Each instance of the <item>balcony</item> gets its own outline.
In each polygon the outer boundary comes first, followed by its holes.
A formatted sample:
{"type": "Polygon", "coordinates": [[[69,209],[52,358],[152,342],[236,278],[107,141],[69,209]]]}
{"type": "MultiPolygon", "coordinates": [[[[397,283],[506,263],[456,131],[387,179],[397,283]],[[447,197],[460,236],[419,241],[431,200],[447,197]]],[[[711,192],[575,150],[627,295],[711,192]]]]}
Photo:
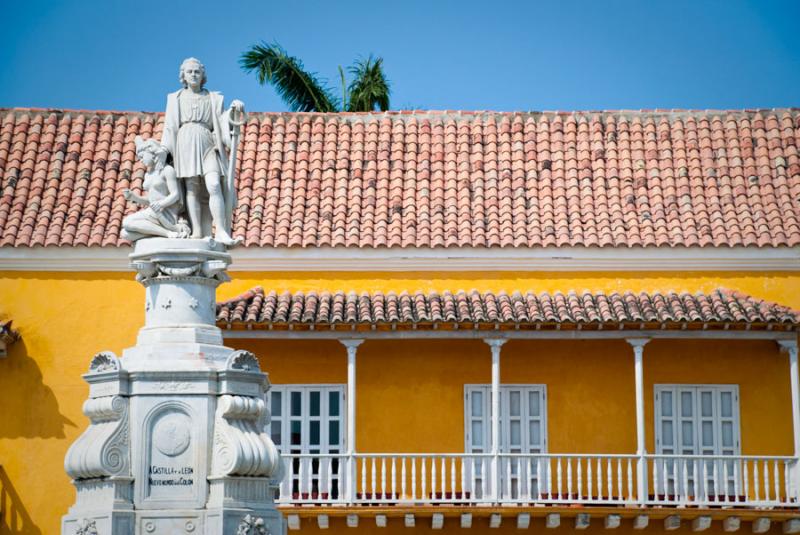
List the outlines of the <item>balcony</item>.
{"type": "Polygon", "coordinates": [[[277,503],[284,505],[371,506],[417,506],[450,505],[482,507],[554,505],[574,505],[727,508],[796,508],[798,504],[798,459],[786,456],[714,456],[565,454],[389,454],[319,455],[283,454],[285,476],[278,490],[277,503]]]}

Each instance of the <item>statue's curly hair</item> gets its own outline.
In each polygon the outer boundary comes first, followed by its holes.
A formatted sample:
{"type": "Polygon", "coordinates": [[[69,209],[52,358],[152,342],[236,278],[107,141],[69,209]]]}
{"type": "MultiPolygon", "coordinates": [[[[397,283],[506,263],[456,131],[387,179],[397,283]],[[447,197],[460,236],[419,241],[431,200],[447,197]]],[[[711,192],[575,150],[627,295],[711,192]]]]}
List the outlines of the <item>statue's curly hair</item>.
{"type": "Polygon", "coordinates": [[[144,139],[137,135],[135,139],[136,156],[141,159],[143,153],[148,152],[152,153],[155,157],[156,161],[156,169],[162,169],[166,164],[167,158],[169,155],[169,150],[154,138],[144,139]]]}
{"type": "Polygon", "coordinates": [[[202,74],[201,87],[205,86],[207,82],[207,78],[205,66],[198,59],[193,57],[190,57],[183,60],[180,67],[179,80],[183,87],[187,88],[188,86],[185,80],[184,73],[185,66],[189,63],[196,63],[202,69],[202,74]]]}

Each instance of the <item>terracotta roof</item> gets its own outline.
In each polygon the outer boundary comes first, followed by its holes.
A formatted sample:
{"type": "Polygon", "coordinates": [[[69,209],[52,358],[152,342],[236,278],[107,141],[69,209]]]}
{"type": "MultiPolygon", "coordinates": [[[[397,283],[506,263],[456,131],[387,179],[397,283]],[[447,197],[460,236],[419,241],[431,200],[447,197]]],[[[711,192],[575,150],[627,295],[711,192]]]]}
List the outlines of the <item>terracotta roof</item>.
{"type": "Polygon", "coordinates": [[[800,314],[786,307],[726,290],[717,290],[708,294],[668,293],[574,293],[536,294],[532,292],[449,292],[357,293],[353,292],[265,293],[263,288],[257,287],[236,298],[217,304],[217,325],[271,328],[278,326],[358,326],[410,324],[418,325],[451,324],[493,324],[534,327],[559,326],[593,326],[630,324],[691,325],[725,324],[773,326],[777,325],[796,326],[800,321],[800,314]]]}
{"type": "MultiPolygon", "coordinates": [[[[737,111],[631,111],[574,113],[404,112],[365,114],[250,114],[240,149],[239,204],[233,226],[248,246],[283,247],[480,247],[595,246],[800,246],[800,109],[737,111]]],[[[118,237],[122,218],[135,209],[120,196],[123,188],[141,189],[143,170],[134,155],[134,136],[160,137],[163,115],[151,113],[11,109],[0,111],[0,246],[65,245],[116,246],[125,243],[118,237]]]]}

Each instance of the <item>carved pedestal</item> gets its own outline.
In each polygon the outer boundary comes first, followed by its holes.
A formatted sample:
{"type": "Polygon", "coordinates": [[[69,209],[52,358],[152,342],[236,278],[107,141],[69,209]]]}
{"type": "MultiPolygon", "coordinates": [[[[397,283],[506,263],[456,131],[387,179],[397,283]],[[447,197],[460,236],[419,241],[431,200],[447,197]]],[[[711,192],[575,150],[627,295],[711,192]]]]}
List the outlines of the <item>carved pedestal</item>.
{"type": "Polygon", "coordinates": [[[64,464],[77,489],[77,501],[62,521],[62,535],[204,534],[209,535],[280,535],[286,530],[272,500],[280,474],[279,452],[263,430],[268,418],[263,397],[269,384],[254,355],[224,347],[220,330],[215,325],[215,287],[227,278],[225,271],[231,260],[223,248],[205,240],[178,240],[155,238],[138,241],[131,259],[139,281],[146,287],[145,326],[140,330],[136,346],[126,349],[121,359],[109,352],[96,354],[84,379],[90,384],[90,395],[83,409],[91,424],[69,450],[64,464]]]}

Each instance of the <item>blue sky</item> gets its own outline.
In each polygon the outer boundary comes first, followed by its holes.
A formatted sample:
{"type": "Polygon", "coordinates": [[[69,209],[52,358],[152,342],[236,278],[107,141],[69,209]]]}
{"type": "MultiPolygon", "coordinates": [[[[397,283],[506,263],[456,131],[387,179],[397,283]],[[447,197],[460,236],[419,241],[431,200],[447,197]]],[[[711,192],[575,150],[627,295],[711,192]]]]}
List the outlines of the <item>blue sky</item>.
{"type": "Polygon", "coordinates": [[[207,65],[210,88],[245,101],[249,110],[280,111],[287,109],[270,87],[259,87],[254,76],[241,71],[236,63],[243,50],[261,40],[276,41],[333,85],[337,80],[337,67],[372,53],[383,57],[393,91],[391,103],[393,109],[572,110],[662,108],[732,108],[800,106],[800,1],[552,1],[416,1],[374,2],[314,1],[282,2],[237,0],[232,2],[180,1],[79,1],[1,0],[4,23],[0,39],[0,108],[13,106],[127,110],[163,110],[166,92],[176,89],[178,66],[183,58],[194,54],[207,65]]]}

